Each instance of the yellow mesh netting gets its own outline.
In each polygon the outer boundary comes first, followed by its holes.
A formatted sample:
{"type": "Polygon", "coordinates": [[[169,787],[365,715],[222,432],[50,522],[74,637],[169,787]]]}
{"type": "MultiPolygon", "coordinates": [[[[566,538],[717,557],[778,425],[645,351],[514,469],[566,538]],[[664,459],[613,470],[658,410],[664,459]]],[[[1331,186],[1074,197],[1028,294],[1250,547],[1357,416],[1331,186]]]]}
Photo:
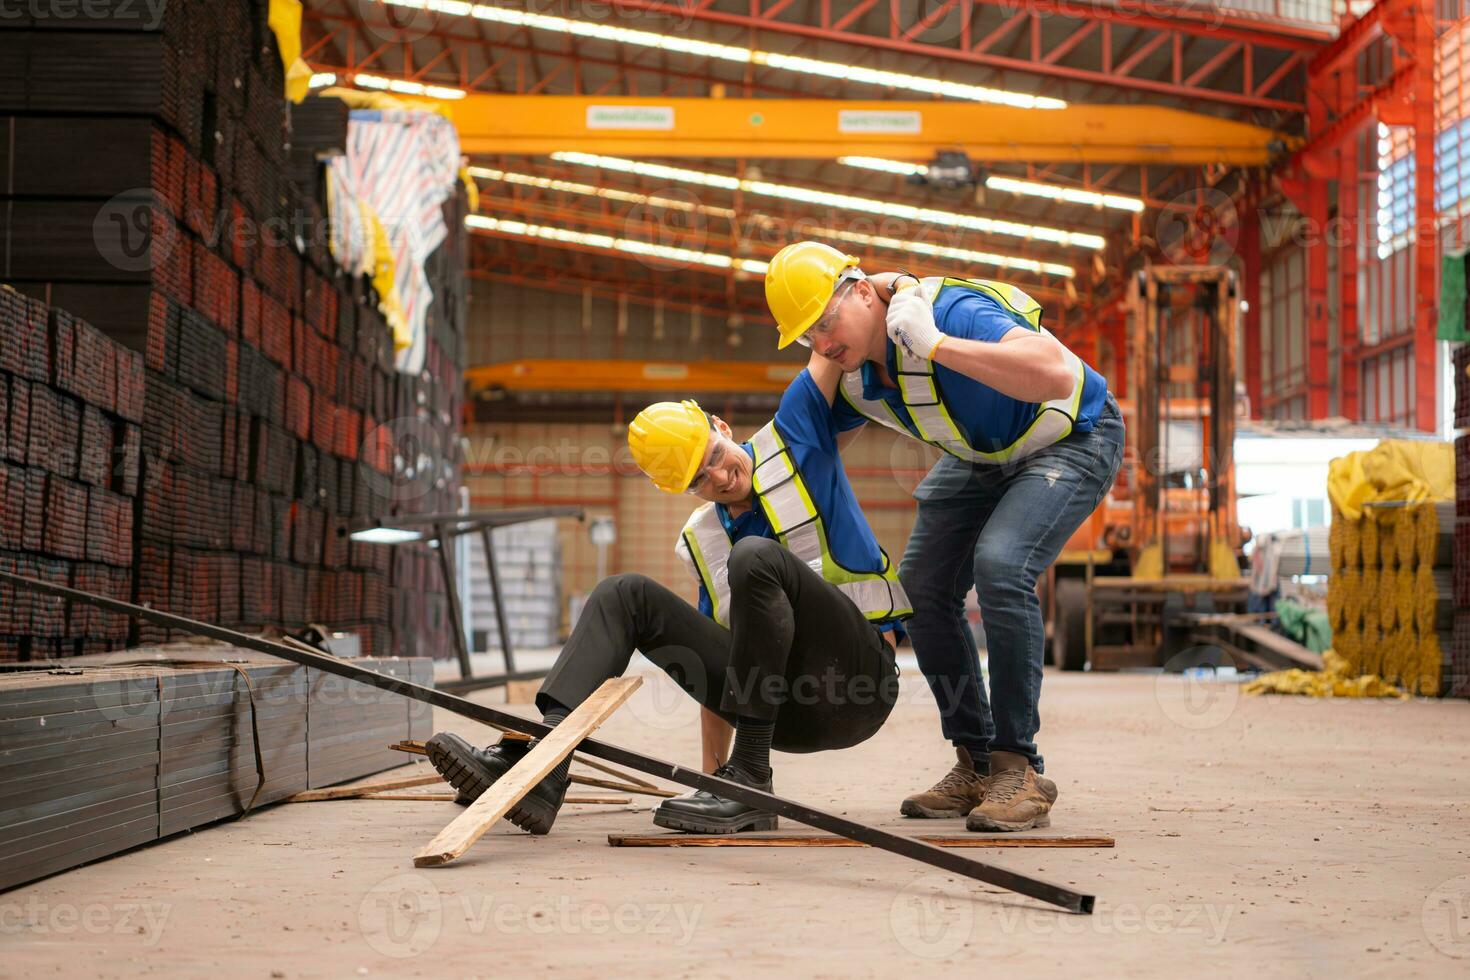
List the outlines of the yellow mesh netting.
{"type": "Polygon", "coordinates": [[[1437,632],[1440,601],[1433,569],[1441,556],[1441,531],[1435,502],[1454,500],[1454,452],[1451,443],[1387,439],[1370,451],[1349,454],[1330,463],[1328,483],[1333,519],[1329,540],[1332,573],[1328,580],[1327,615],[1333,630],[1333,668],[1319,676],[1309,672],[1286,672],[1294,677],[1278,682],[1297,693],[1325,696],[1387,696],[1376,685],[1413,694],[1435,695],[1439,693],[1444,650],[1437,632]]]}
{"type": "Polygon", "coordinates": [[[1324,653],[1324,671],[1312,671],[1294,669],[1265,674],[1245,684],[1243,688],[1246,694],[1255,695],[1271,693],[1325,697],[1388,697],[1402,699],[1409,695],[1377,675],[1358,675],[1336,651],[1329,650],[1324,653]]]}

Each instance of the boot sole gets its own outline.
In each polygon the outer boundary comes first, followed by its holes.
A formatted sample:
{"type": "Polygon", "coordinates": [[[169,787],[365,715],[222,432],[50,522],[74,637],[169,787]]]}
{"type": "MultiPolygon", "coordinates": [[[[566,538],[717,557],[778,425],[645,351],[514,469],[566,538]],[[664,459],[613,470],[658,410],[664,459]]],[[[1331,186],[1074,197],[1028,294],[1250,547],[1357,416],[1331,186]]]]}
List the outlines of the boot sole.
{"type": "Polygon", "coordinates": [[[980,831],[1017,832],[1038,828],[1048,828],[1051,824],[1048,814],[1043,814],[1030,820],[1015,822],[999,821],[976,816],[972,814],[965,824],[968,831],[980,831]]]}
{"type": "Polygon", "coordinates": [[[712,818],[703,819],[672,815],[656,809],[652,820],[655,825],[663,828],[696,834],[721,835],[748,832],[777,830],[778,818],[775,814],[757,813],[741,817],[720,819],[712,818]]]}
{"type": "Polygon", "coordinates": [[[958,809],[944,810],[932,809],[907,800],[901,804],[900,812],[904,817],[934,819],[957,818],[966,817],[970,811],[958,809]]]}
{"type": "MultiPolygon", "coordinates": [[[[498,780],[499,775],[474,762],[458,755],[453,744],[446,745],[432,738],[425,746],[427,757],[436,770],[460,794],[455,802],[468,806],[475,801],[498,780]]],[[[534,835],[543,835],[548,833],[555,821],[557,810],[538,798],[527,794],[505,816],[515,826],[534,835]]]]}

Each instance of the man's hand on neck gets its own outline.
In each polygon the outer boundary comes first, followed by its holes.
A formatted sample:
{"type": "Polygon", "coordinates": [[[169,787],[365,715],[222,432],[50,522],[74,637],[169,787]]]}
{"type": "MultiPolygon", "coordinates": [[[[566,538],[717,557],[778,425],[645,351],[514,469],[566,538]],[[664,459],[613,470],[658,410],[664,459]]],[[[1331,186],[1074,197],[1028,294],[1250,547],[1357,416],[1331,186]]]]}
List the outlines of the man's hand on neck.
{"type": "Polygon", "coordinates": [[[884,272],[871,275],[867,278],[877,290],[879,295],[885,303],[891,298],[893,284],[901,274],[897,272],[884,272]]]}

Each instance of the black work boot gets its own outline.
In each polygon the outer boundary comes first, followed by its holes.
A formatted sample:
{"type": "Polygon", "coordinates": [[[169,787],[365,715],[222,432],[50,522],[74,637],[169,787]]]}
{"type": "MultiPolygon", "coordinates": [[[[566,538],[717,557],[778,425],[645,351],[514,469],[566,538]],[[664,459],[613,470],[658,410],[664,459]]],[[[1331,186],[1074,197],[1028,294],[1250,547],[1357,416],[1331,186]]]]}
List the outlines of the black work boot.
{"type": "MultiPolygon", "coordinates": [[[[731,834],[746,831],[773,830],[777,828],[777,815],[741,803],[721,798],[707,791],[701,790],[691,794],[663,800],[655,810],[654,824],[669,829],[701,834],[731,834]]],[[[713,775],[766,792],[772,791],[772,782],[768,779],[763,783],[758,783],[741,769],[727,764],[716,769],[713,775]]]]}
{"type": "MultiPolygon", "coordinates": [[[[526,755],[538,742],[504,741],[481,750],[453,733],[439,733],[425,744],[427,756],[436,769],[458,792],[457,802],[472,803],[526,755]]],[[[568,776],[553,772],[538,783],[507,813],[506,818],[518,827],[536,835],[548,833],[564,800],[569,782],[568,776]]]]}

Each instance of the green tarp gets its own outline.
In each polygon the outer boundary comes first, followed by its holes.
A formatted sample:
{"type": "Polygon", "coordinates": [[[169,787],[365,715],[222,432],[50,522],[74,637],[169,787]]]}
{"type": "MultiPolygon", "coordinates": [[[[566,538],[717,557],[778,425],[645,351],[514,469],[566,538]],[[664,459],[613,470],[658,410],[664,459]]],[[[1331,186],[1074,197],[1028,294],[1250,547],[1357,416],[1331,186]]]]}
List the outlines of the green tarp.
{"type": "Polygon", "coordinates": [[[1320,609],[1309,608],[1292,600],[1285,599],[1278,602],[1275,607],[1282,630],[1290,637],[1314,653],[1322,653],[1332,647],[1332,633],[1326,612],[1320,609]]]}
{"type": "Polygon", "coordinates": [[[1466,255],[1444,256],[1442,264],[1440,310],[1440,315],[1437,335],[1439,340],[1454,342],[1470,342],[1470,334],[1466,330],[1467,287],[1466,282],[1466,255]]]}

